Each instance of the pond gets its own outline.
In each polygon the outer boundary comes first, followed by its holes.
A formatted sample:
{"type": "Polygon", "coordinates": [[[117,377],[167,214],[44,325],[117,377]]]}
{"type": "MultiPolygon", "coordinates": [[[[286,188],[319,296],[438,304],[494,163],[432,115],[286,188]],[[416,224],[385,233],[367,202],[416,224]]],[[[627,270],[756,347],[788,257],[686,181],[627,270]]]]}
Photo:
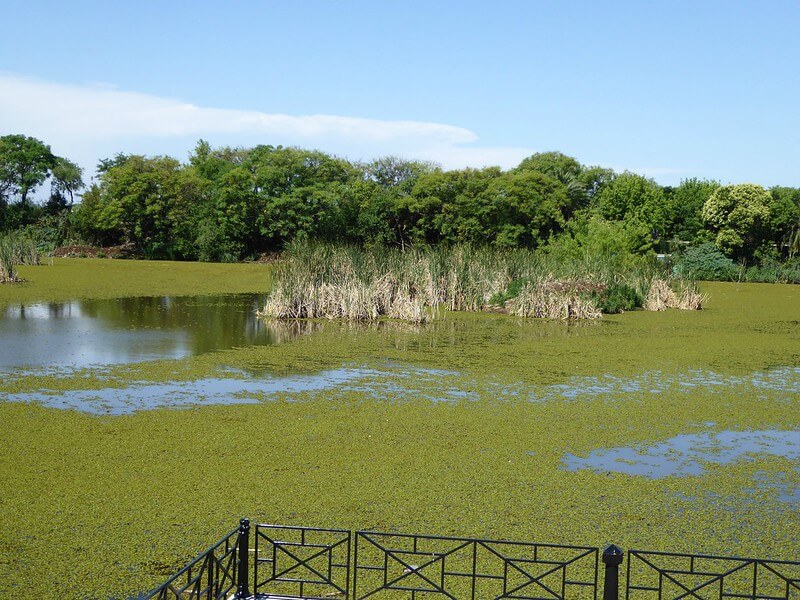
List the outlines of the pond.
{"type": "Polygon", "coordinates": [[[0,422],[11,425],[0,428],[0,547],[13,549],[0,589],[2,598],[36,580],[62,582],[70,597],[114,597],[159,583],[238,516],[278,523],[437,533],[585,544],[792,558],[800,544],[800,344],[800,287],[711,285],[707,309],[697,312],[629,313],[581,323],[519,319],[501,314],[443,313],[423,326],[391,321],[368,325],[332,321],[263,323],[255,317],[262,295],[164,296],[33,304],[7,301],[0,311],[0,422]],[[30,514],[43,526],[30,527],[30,514]]]}
{"type": "Polygon", "coordinates": [[[192,356],[218,350],[245,346],[274,344],[292,335],[290,330],[277,331],[256,318],[256,311],[264,301],[260,294],[236,294],[231,295],[184,297],[139,297],[81,300],[8,306],[0,310],[0,372],[41,367],[78,368],[192,356]]]}

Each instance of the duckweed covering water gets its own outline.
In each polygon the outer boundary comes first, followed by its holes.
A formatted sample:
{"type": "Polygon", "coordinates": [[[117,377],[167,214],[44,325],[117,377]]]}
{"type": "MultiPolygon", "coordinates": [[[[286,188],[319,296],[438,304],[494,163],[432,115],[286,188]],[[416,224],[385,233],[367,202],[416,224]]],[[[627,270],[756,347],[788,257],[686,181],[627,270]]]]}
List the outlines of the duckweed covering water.
{"type": "Polygon", "coordinates": [[[309,326],[304,335],[279,345],[225,350],[186,358],[58,372],[13,373],[0,382],[0,445],[0,597],[125,597],[159,583],[243,516],[279,523],[452,534],[671,550],[798,558],[800,515],[795,492],[800,486],[800,461],[795,454],[754,451],[747,459],[724,463],[700,456],[702,472],[651,478],[605,470],[565,470],[564,456],[588,457],[599,449],[632,448],[641,452],[679,436],[706,436],[717,441],[728,432],[765,432],[790,436],[800,428],[800,287],[717,284],[702,287],[710,299],[703,312],[629,313],[586,325],[523,321],[500,315],[446,315],[438,323],[416,326],[386,322],[368,327],[326,323],[309,326]],[[45,407],[32,396],[49,389],[55,399],[99,391],[114,399],[146,386],[178,386],[164,390],[201,388],[230,380],[243,387],[220,392],[227,400],[253,402],[139,410],[115,417],[45,407]],[[334,380],[324,387],[254,390],[282,380],[313,381],[320,376],[334,380]],[[330,372],[356,374],[339,380],[330,372]]]}

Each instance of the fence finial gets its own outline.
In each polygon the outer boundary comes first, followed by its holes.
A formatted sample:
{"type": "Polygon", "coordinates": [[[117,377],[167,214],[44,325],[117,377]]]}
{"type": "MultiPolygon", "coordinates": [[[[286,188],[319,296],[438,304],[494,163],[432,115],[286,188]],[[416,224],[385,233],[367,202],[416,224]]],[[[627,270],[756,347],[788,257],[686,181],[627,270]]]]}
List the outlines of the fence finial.
{"type": "Polygon", "coordinates": [[[605,574],[604,581],[603,600],[619,600],[619,566],[622,562],[624,557],[624,551],[614,544],[609,544],[604,550],[602,556],[602,560],[605,565],[605,574]]]}
{"type": "Polygon", "coordinates": [[[238,570],[236,600],[243,600],[250,597],[249,586],[249,536],[250,524],[249,519],[243,518],[240,521],[238,540],[238,570]]]}

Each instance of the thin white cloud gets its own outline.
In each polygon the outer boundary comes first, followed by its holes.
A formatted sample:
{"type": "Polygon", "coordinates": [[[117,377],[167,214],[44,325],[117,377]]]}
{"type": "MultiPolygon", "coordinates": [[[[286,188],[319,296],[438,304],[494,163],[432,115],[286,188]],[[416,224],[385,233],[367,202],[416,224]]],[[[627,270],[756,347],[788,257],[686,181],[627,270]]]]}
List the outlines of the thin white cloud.
{"type": "Polygon", "coordinates": [[[84,138],[200,136],[218,134],[241,134],[314,139],[335,137],[364,142],[417,141],[428,144],[462,144],[476,142],[476,134],[465,128],[431,122],[378,120],[330,115],[315,115],[297,116],[249,111],[200,107],[180,100],[115,89],[105,86],[83,86],[54,83],[7,73],[0,73],[0,128],[7,130],[46,129],[54,135],[80,136],[84,138]]]}
{"type": "Polygon", "coordinates": [[[80,85],[56,83],[12,73],[0,72],[0,134],[21,133],[38,137],[52,146],[54,151],[79,162],[89,175],[99,158],[122,152],[186,155],[200,137],[221,145],[253,145],[257,143],[295,145],[322,150],[357,160],[368,160],[379,156],[394,155],[437,162],[445,168],[479,167],[494,165],[510,168],[535,151],[529,148],[503,147],[480,147],[475,132],[462,127],[431,122],[371,119],[332,115],[292,115],[203,107],[180,100],[118,89],[108,85],[80,85]]]}
{"type": "MultiPolygon", "coordinates": [[[[21,133],[37,137],[51,145],[54,152],[78,162],[90,177],[98,160],[116,153],[170,154],[179,158],[185,158],[200,137],[216,145],[249,146],[260,143],[293,145],[322,150],[356,160],[368,160],[380,156],[393,155],[436,162],[446,169],[489,166],[512,167],[537,150],[525,147],[481,146],[475,132],[463,127],[432,122],[369,119],[334,115],[292,115],[203,107],[177,99],[121,90],[109,85],[81,85],[57,83],[7,72],[0,72],[0,134],[21,133]]],[[[634,171],[657,177],[687,173],[681,169],[643,168],[634,171]]]]}

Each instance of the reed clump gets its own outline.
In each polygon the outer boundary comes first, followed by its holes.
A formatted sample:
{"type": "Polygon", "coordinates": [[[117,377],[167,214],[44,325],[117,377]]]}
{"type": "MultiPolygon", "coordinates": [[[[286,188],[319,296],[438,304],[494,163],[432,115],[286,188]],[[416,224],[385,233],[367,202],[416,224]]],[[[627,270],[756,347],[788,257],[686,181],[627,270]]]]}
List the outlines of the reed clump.
{"type": "Polygon", "coordinates": [[[19,276],[15,265],[38,265],[40,261],[40,255],[36,242],[32,236],[24,231],[10,232],[0,235],[0,283],[13,283],[19,281],[19,276]]]}
{"type": "Polygon", "coordinates": [[[547,281],[536,284],[526,284],[518,295],[506,303],[507,311],[515,316],[566,320],[577,319],[596,319],[602,317],[602,312],[591,296],[579,291],[579,286],[565,286],[562,282],[547,281]]]}
{"type": "Polygon", "coordinates": [[[434,318],[440,308],[456,311],[498,311],[525,317],[557,319],[597,319],[608,304],[606,290],[626,289],[640,301],[625,308],[640,307],[652,287],[654,267],[645,261],[638,267],[616,272],[600,261],[591,263],[559,262],[546,255],[528,250],[500,250],[465,246],[445,247],[416,247],[403,251],[381,247],[368,250],[355,247],[303,242],[296,242],[287,248],[273,275],[274,287],[260,315],[265,318],[286,319],[343,319],[351,321],[372,321],[387,317],[421,324],[434,318]]]}
{"type": "Polygon", "coordinates": [[[680,280],[672,284],[664,279],[654,279],[651,284],[645,300],[645,310],[660,311],[670,308],[685,310],[701,310],[704,299],[694,283],[680,280]]]}
{"type": "Polygon", "coordinates": [[[18,277],[12,255],[4,242],[5,241],[0,237],[0,284],[5,283],[12,283],[17,281],[18,277]]]}

